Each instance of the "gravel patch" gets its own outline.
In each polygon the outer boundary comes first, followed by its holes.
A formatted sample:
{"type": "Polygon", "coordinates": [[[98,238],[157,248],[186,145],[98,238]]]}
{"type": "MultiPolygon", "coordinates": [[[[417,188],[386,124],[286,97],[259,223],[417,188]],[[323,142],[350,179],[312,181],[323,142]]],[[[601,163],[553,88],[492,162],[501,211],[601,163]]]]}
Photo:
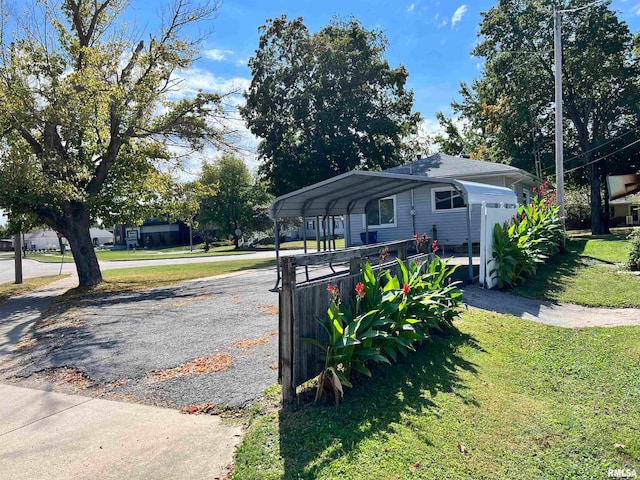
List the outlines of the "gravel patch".
{"type": "Polygon", "coordinates": [[[270,269],[226,277],[187,282],[169,287],[116,295],[89,301],[71,312],[60,315],[34,332],[35,346],[26,347],[15,353],[19,360],[19,367],[8,370],[4,376],[28,377],[44,370],[64,367],[73,368],[92,380],[97,387],[114,382],[118,383],[117,393],[147,404],[175,407],[207,402],[215,404],[241,407],[250,404],[269,386],[277,382],[277,356],[278,294],[268,291],[274,284],[275,272],[270,269]],[[159,382],[149,382],[149,373],[155,370],[167,370],[203,357],[226,354],[231,356],[231,366],[221,371],[187,376],[159,382]]]}

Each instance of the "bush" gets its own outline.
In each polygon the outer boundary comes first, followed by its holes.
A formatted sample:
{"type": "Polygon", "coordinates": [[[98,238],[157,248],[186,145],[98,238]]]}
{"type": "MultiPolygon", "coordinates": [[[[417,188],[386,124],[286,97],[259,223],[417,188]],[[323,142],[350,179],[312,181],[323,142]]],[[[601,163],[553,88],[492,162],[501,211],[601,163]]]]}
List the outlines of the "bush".
{"type": "Polygon", "coordinates": [[[398,260],[399,276],[394,276],[387,270],[375,275],[369,263],[364,264],[362,281],[355,288],[355,300],[347,304],[342,302],[336,287],[329,285],[328,290],[332,298],[327,317],[319,320],[328,334],[329,342],[324,346],[314,339],[305,339],[324,350],[324,367],[318,378],[317,401],[325,391],[333,391],[337,403],[342,399],[344,386],[351,386],[351,377],[357,374],[371,376],[370,363],[389,363],[397,361],[398,355],[405,355],[414,348],[414,344],[429,338],[431,332],[452,327],[454,318],[459,314],[458,309],[462,295],[455,284],[448,284],[448,279],[455,269],[437,257],[429,265],[411,261],[408,270],[402,261],[398,260]]]}
{"type": "Polygon", "coordinates": [[[629,235],[628,239],[630,240],[629,252],[628,257],[625,263],[625,267],[630,270],[635,271],[640,270],[640,230],[635,230],[629,235]]]}
{"type": "MultiPolygon", "coordinates": [[[[491,275],[496,275],[499,288],[510,287],[523,283],[530,276],[536,273],[538,264],[542,263],[549,257],[558,253],[564,235],[559,214],[559,207],[553,204],[555,199],[545,190],[546,184],[539,187],[539,196],[534,198],[530,204],[521,206],[511,220],[502,225],[496,224],[493,233],[493,258],[496,267],[490,271],[491,275]]],[[[533,193],[538,193],[536,188],[533,193]]]]}

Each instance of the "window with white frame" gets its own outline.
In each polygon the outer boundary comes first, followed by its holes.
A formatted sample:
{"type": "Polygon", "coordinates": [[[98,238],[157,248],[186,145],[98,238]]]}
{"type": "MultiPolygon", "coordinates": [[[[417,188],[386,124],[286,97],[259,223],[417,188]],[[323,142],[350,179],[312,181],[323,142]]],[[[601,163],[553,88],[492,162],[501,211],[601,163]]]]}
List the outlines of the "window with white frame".
{"type": "Polygon", "coordinates": [[[376,227],[395,226],[396,208],[395,196],[380,199],[376,202],[372,202],[366,215],[367,225],[376,227]]]}
{"type": "Polygon", "coordinates": [[[638,205],[630,205],[629,208],[629,212],[633,219],[633,222],[638,222],[640,218],[640,206],[638,205]]]}
{"type": "Polygon", "coordinates": [[[449,188],[434,188],[432,191],[432,211],[443,211],[457,209],[465,207],[464,200],[460,193],[453,189],[449,188]]]}

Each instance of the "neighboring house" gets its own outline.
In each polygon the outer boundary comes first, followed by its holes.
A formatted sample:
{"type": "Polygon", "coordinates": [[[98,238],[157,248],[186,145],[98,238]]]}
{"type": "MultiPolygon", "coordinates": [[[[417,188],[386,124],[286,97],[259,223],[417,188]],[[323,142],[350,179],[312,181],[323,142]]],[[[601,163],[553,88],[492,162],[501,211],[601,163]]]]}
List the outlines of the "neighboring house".
{"type": "Polygon", "coordinates": [[[304,229],[306,229],[306,238],[309,240],[316,240],[316,227],[319,227],[319,235],[320,239],[336,237],[337,238],[344,238],[345,234],[345,221],[343,216],[336,216],[332,218],[333,223],[329,219],[321,217],[306,218],[304,224],[299,227],[298,234],[298,238],[304,238],[304,229]]]}
{"type": "Polygon", "coordinates": [[[10,239],[0,239],[0,251],[13,251],[13,239],[9,238],[10,239]]]}
{"type": "Polygon", "coordinates": [[[184,223],[179,221],[172,223],[156,217],[152,217],[146,221],[139,227],[132,227],[121,224],[114,225],[114,244],[129,247],[158,247],[173,246],[189,244],[189,227],[184,223]]]}
{"type": "MultiPolygon", "coordinates": [[[[27,250],[59,250],[59,240],[58,235],[55,231],[46,229],[41,229],[33,232],[25,233],[23,236],[23,247],[27,250]]],[[[63,237],[63,242],[68,248],[68,242],[63,237]]]]}
{"type": "MultiPolygon", "coordinates": [[[[59,250],[59,242],[58,235],[55,231],[46,229],[41,229],[36,231],[24,234],[23,248],[27,250],[59,250]]],[[[109,244],[113,242],[113,234],[109,231],[97,228],[90,228],[90,236],[95,247],[100,246],[105,244],[109,244]]],[[[68,241],[63,237],[63,242],[68,248],[68,241]]]]}
{"type": "MultiPolygon", "coordinates": [[[[462,198],[450,185],[422,187],[396,195],[380,199],[369,208],[368,221],[368,230],[377,242],[383,242],[412,237],[416,233],[420,235],[425,233],[432,239],[437,239],[440,245],[455,246],[464,245],[467,241],[467,210],[462,198]]],[[[390,173],[462,180],[509,188],[515,192],[520,204],[528,203],[531,199],[533,190],[541,184],[541,180],[530,173],[510,165],[474,160],[442,154],[437,154],[383,171],[390,173]]],[[[354,244],[360,244],[365,232],[365,215],[350,215],[351,235],[354,244]]],[[[472,243],[480,243],[480,207],[471,206],[472,243]]]]}
{"type": "Polygon", "coordinates": [[[640,193],[630,195],[609,201],[610,209],[610,219],[611,225],[640,225],[640,193]]]}

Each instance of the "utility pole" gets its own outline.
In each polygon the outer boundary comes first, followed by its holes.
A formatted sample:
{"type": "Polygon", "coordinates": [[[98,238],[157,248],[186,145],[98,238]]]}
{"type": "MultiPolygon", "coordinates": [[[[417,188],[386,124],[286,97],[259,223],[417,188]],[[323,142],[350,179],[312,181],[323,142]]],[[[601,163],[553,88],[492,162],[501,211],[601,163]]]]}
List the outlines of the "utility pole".
{"type": "Polygon", "coordinates": [[[562,84],[562,57],[561,28],[562,12],[556,8],[554,11],[554,51],[555,73],[555,156],[556,178],[556,198],[559,208],[559,214],[561,219],[563,232],[565,230],[565,212],[564,189],[563,138],[563,107],[562,84]]]}
{"type": "Polygon", "coordinates": [[[22,258],[22,240],[20,231],[14,235],[14,248],[15,270],[15,284],[23,284],[22,258]]]}

